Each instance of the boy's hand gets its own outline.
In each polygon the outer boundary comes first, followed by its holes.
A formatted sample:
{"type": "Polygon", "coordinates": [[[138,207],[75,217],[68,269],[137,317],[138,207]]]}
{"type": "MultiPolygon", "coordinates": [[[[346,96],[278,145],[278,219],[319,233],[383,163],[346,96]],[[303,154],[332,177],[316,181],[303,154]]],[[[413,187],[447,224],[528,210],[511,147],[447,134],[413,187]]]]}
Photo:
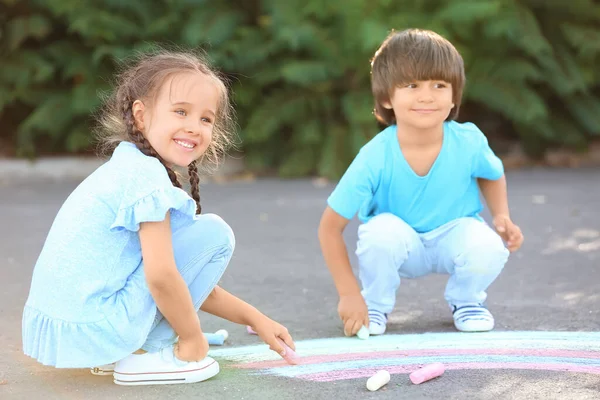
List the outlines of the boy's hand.
{"type": "Polygon", "coordinates": [[[287,328],[271,319],[263,315],[262,314],[257,321],[251,324],[251,327],[264,342],[269,345],[270,349],[278,353],[283,357],[285,353],[284,347],[278,342],[277,338],[281,339],[288,346],[295,351],[295,344],[291,336],[288,332],[287,328]]]}
{"type": "Polygon", "coordinates": [[[509,251],[513,252],[519,249],[523,242],[524,238],[520,228],[515,224],[511,220],[508,216],[504,215],[499,215],[493,218],[493,223],[497,232],[502,238],[506,243],[509,251]]]}
{"type": "Polygon", "coordinates": [[[365,301],[361,294],[356,294],[354,295],[350,295],[340,296],[340,300],[338,306],[338,313],[344,325],[344,334],[347,336],[352,336],[356,334],[363,325],[368,328],[369,324],[368,311],[365,301]]]}

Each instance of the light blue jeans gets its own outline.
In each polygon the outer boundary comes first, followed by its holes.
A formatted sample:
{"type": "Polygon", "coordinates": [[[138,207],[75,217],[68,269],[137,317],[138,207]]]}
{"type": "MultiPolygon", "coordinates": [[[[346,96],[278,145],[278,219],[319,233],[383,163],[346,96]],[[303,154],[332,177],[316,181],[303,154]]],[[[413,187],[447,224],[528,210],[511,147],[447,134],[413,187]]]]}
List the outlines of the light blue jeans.
{"type": "Polygon", "coordinates": [[[459,218],[426,233],[419,234],[400,218],[390,213],[384,213],[374,217],[359,227],[356,253],[359,261],[359,277],[363,286],[362,294],[369,309],[389,313],[393,310],[401,278],[414,278],[434,273],[442,273],[450,275],[445,292],[445,299],[451,305],[482,303],[486,300],[486,289],[499,275],[508,259],[509,253],[499,235],[485,223],[475,218],[459,218]]]}
{"type": "MultiPolygon", "coordinates": [[[[197,311],[221,278],[232,256],[235,245],[235,240],[233,232],[227,223],[216,214],[204,214],[197,217],[193,224],[174,232],[172,239],[176,265],[187,285],[197,311]]],[[[149,352],[155,352],[175,343],[177,335],[169,323],[157,309],[157,311],[153,326],[142,348],[149,352]]]]}

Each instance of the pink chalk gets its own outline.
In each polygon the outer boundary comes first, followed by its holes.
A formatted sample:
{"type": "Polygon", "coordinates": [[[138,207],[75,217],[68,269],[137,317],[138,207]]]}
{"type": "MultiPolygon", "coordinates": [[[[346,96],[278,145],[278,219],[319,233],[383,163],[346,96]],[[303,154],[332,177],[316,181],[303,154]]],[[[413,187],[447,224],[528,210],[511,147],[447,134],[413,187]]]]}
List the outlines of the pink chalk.
{"type": "Polygon", "coordinates": [[[282,345],[285,350],[285,354],[282,356],[285,361],[289,364],[294,365],[298,364],[297,359],[296,361],[297,356],[294,350],[293,350],[282,340],[278,338],[277,339],[281,345],[282,345]]]}
{"type": "Polygon", "coordinates": [[[443,364],[438,362],[438,363],[429,364],[411,373],[409,377],[413,384],[419,384],[432,379],[436,377],[440,376],[445,372],[445,368],[443,364]]]}
{"type": "Polygon", "coordinates": [[[251,326],[247,325],[247,331],[248,333],[253,335],[257,335],[257,333],[253,330],[251,326]]]}
{"type": "MultiPolygon", "coordinates": [[[[296,359],[297,356],[294,350],[291,349],[285,342],[278,338],[277,339],[284,348],[285,350],[285,355],[282,356],[286,362],[290,364],[295,365],[298,363],[296,359]]],[[[257,333],[253,330],[251,326],[248,325],[246,326],[248,334],[257,335],[257,333]]]]}

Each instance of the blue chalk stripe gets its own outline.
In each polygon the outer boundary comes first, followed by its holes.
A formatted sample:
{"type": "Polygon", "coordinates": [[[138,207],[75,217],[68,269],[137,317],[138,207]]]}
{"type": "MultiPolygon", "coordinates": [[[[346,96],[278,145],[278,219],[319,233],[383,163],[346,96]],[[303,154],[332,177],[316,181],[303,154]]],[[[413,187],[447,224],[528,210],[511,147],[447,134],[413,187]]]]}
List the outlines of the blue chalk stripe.
{"type": "MultiPolygon", "coordinates": [[[[563,350],[596,351],[600,352],[600,332],[554,332],[532,331],[494,331],[482,333],[465,333],[459,332],[394,335],[389,334],[373,337],[366,341],[355,338],[342,337],[296,341],[297,353],[300,357],[310,356],[402,350],[429,350],[453,348],[468,349],[535,349],[544,350],[548,349],[563,350]]],[[[257,345],[211,350],[211,356],[217,357],[239,363],[244,363],[277,360],[281,358],[269,349],[267,345],[257,345]]]]}

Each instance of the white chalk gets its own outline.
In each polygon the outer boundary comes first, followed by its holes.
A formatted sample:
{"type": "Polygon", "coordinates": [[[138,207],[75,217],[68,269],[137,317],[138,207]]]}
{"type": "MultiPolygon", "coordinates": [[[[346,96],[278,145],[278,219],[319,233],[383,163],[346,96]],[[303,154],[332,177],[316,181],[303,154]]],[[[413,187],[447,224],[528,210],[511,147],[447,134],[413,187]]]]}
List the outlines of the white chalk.
{"type": "Polygon", "coordinates": [[[363,325],[357,333],[356,336],[360,339],[364,339],[362,340],[368,339],[370,334],[368,328],[363,325]]]}
{"type": "Polygon", "coordinates": [[[367,381],[366,386],[369,391],[375,391],[379,389],[390,381],[390,373],[385,370],[378,371],[371,377],[367,381]]]}
{"type": "Polygon", "coordinates": [[[214,334],[223,336],[224,340],[227,340],[229,335],[227,330],[223,329],[221,329],[217,331],[214,334]]]}

